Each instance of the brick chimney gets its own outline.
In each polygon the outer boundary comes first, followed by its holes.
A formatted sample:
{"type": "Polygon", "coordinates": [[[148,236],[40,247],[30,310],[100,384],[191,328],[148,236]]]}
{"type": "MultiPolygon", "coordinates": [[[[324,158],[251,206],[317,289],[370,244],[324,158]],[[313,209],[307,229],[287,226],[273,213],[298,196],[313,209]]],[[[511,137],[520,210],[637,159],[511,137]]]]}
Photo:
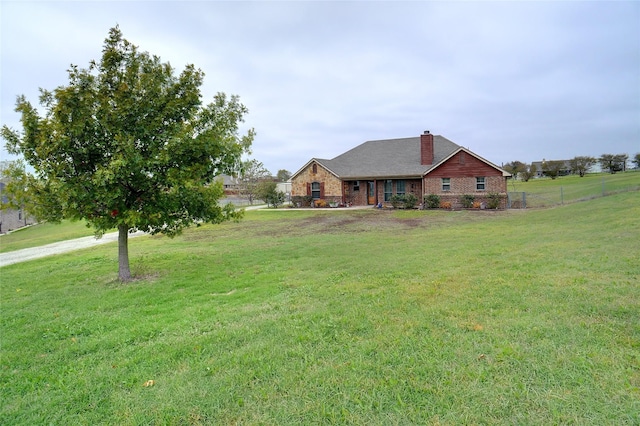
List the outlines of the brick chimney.
{"type": "Polygon", "coordinates": [[[421,165],[429,165],[433,164],[434,154],[434,137],[427,129],[420,137],[421,161],[421,165]]]}

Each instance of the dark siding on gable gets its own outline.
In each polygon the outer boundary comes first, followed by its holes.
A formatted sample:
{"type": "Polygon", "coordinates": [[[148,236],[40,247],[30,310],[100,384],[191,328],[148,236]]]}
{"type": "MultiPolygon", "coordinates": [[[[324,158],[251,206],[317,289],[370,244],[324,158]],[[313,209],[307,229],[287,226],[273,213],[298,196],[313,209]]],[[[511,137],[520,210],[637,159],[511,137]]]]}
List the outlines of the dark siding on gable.
{"type": "Polygon", "coordinates": [[[450,177],[467,177],[490,176],[502,176],[502,172],[496,169],[476,158],[463,152],[459,152],[427,175],[429,177],[435,178],[450,177]],[[461,155],[464,160],[461,161],[461,155]]]}

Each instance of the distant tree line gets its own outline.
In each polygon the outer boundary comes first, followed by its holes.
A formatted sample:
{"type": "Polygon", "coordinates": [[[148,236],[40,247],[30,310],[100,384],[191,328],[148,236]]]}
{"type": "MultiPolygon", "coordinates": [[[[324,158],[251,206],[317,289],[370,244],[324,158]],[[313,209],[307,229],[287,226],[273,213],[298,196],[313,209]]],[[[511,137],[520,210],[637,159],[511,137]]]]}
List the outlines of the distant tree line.
{"type": "MultiPolygon", "coordinates": [[[[629,158],[628,154],[603,154],[598,158],[587,156],[577,156],[570,160],[564,161],[542,161],[540,171],[534,163],[528,164],[518,161],[513,161],[503,165],[503,169],[511,173],[514,179],[519,178],[525,182],[537,175],[539,171],[545,176],[555,179],[559,176],[570,174],[576,174],[582,177],[596,164],[600,164],[602,171],[606,171],[613,174],[622,171],[626,171],[629,158]]],[[[631,161],[635,164],[635,168],[640,168],[640,153],[636,153],[631,161]]]]}

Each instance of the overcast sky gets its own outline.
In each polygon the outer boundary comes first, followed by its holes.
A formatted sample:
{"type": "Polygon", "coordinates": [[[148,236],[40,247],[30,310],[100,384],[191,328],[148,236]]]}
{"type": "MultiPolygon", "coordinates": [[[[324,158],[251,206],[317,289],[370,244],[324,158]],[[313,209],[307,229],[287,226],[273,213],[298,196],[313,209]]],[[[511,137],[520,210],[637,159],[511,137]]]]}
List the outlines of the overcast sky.
{"type": "MultiPolygon", "coordinates": [[[[208,103],[217,91],[238,95],[249,110],[244,127],[257,130],[252,155],[275,175],[280,168],[295,172],[312,158],[332,158],[368,140],[417,136],[425,130],[442,135],[499,165],[514,160],[528,162],[546,159],[568,159],[577,156],[640,152],[640,1],[458,2],[353,2],[85,1],[1,1],[1,123],[19,130],[19,116],[14,111],[16,96],[22,94],[37,105],[39,87],[51,90],[68,82],[67,73],[70,63],[85,68],[92,59],[100,60],[102,46],[110,28],[118,25],[128,41],[172,64],[178,74],[190,63],[205,71],[204,101],[208,103]]],[[[1,159],[9,159],[3,145],[1,159]]]]}

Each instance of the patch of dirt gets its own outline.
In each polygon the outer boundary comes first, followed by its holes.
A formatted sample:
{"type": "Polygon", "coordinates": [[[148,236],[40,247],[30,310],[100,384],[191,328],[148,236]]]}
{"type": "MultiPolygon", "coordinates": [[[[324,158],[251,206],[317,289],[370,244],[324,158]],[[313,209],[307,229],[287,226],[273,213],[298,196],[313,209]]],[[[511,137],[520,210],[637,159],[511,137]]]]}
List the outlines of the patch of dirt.
{"type": "Polygon", "coordinates": [[[281,215],[275,220],[268,219],[266,227],[264,220],[247,220],[243,219],[237,223],[225,223],[211,226],[206,229],[201,228],[194,232],[188,230],[183,234],[183,238],[188,241],[196,241],[234,239],[239,233],[244,237],[252,235],[259,237],[280,237],[287,236],[292,237],[310,235],[323,235],[374,232],[382,230],[395,230],[399,231],[448,225],[459,222],[482,221],[508,213],[502,211],[417,211],[379,210],[373,209],[346,209],[327,211],[310,210],[308,214],[288,216],[290,212],[267,212],[263,213],[281,215]]]}

